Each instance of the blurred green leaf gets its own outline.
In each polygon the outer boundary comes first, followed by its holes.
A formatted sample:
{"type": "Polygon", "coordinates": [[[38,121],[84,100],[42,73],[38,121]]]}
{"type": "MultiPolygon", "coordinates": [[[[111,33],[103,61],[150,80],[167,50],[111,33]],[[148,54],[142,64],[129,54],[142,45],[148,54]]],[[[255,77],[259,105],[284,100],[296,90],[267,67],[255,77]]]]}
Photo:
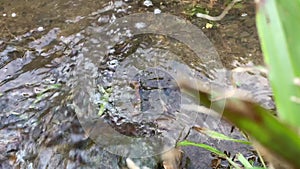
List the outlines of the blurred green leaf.
{"type": "Polygon", "coordinates": [[[300,127],[300,104],[295,102],[295,98],[300,98],[300,87],[295,85],[293,82],[295,78],[300,77],[300,71],[299,67],[300,63],[300,23],[299,25],[300,17],[300,0],[291,0],[287,1],[281,0],[265,0],[263,1],[258,1],[257,6],[257,13],[256,18],[257,22],[257,26],[265,61],[269,69],[269,78],[273,90],[279,117],[294,126],[300,127]]]}

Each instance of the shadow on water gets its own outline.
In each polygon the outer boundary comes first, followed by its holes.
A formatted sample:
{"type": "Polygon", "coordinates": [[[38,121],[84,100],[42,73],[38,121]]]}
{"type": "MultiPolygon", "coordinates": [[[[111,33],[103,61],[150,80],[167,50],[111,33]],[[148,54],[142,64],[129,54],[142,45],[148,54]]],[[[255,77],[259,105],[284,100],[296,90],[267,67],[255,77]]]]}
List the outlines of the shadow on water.
{"type": "MultiPolygon", "coordinates": [[[[144,1],[102,1],[32,0],[22,2],[2,0],[0,4],[0,121],[0,168],[94,168],[121,169],[126,168],[126,158],[104,151],[102,147],[89,138],[79,122],[73,106],[74,91],[77,85],[74,76],[78,76],[77,68],[83,57],[84,43],[92,39],[87,28],[98,29],[122,16],[138,12],[152,12],[156,9],[184,17],[201,28],[208,22],[198,18],[185,16],[181,13],[192,4],[184,1],[154,1],[149,6],[144,1]]],[[[159,62],[169,64],[168,59],[180,55],[183,63],[189,63],[187,67],[194,72],[196,77],[204,81],[212,81],[228,88],[232,87],[232,81],[224,82],[220,80],[224,76],[224,72],[218,72],[214,74],[205,70],[205,66],[193,57],[194,53],[183,44],[168,37],[153,34],[149,35],[137,36],[115,45],[111,54],[101,57],[100,64],[93,68],[93,75],[97,82],[97,91],[91,101],[99,106],[97,112],[106,122],[120,133],[131,136],[149,136],[162,133],[170,126],[163,121],[167,119],[172,119],[174,110],[171,108],[176,108],[179,90],[172,78],[162,72],[159,77],[151,76],[152,69],[147,70],[137,67],[131,68],[140,72],[132,79],[132,83],[126,88],[119,85],[112,87],[112,79],[117,67],[125,58],[130,57],[136,58],[136,62],[145,62],[154,56],[165,56],[154,58],[159,62]],[[143,121],[140,114],[127,114],[120,110],[124,104],[129,101],[136,108],[145,112],[158,111],[163,112],[169,116],[141,115],[151,117],[149,121],[143,121]],[[117,98],[121,93],[127,93],[128,101],[117,98]],[[159,109],[152,109],[153,105],[163,104],[159,109]],[[153,117],[161,121],[152,124],[153,117]]],[[[226,68],[230,69],[242,66],[252,66],[256,64],[261,64],[261,55],[255,29],[253,4],[246,3],[241,9],[235,9],[214,28],[203,30],[216,47],[226,68]],[[240,16],[247,11],[247,16],[240,16]]],[[[232,78],[235,85],[242,89],[246,90],[263,105],[269,108],[274,108],[267,79],[256,72],[232,72],[232,78]]],[[[183,149],[184,153],[182,168],[210,168],[213,160],[218,159],[205,150],[188,147],[183,149]]],[[[220,142],[192,132],[187,139],[212,145],[223,151],[227,151],[233,154],[241,152],[250,158],[253,154],[250,147],[228,142],[220,142]]],[[[159,156],[148,157],[134,160],[137,165],[151,168],[163,168],[159,156]]],[[[221,132],[236,138],[243,138],[237,130],[231,131],[231,126],[225,122],[218,125],[217,131],[221,132]]],[[[222,4],[218,4],[215,11],[222,9],[222,4]]],[[[228,164],[222,161],[221,165],[225,168],[228,164]]],[[[202,115],[196,123],[202,123],[202,115]]],[[[90,48],[90,52],[96,49],[90,48]]]]}

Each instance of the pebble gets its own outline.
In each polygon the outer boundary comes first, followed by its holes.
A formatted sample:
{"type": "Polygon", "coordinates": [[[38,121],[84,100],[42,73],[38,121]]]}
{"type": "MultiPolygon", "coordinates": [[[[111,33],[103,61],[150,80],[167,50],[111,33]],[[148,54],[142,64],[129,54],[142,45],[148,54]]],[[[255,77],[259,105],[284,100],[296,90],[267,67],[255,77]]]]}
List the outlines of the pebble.
{"type": "Polygon", "coordinates": [[[154,10],[154,14],[160,14],[161,12],[161,10],[157,8],[155,9],[154,10]]]}
{"type": "Polygon", "coordinates": [[[146,26],[146,24],[142,22],[139,22],[135,24],[135,28],[140,29],[147,27],[146,26]]]}
{"type": "Polygon", "coordinates": [[[97,21],[100,23],[108,23],[110,19],[111,18],[107,15],[99,17],[97,21]]]}
{"type": "Polygon", "coordinates": [[[44,31],[44,28],[43,27],[39,27],[38,26],[37,31],[42,32],[40,31],[44,31]]]}
{"type": "Polygon", "coordinates": [[[152,1],[149,0],[145,0],[143,3],[144,6],[148,7],[153,6],[153,5],[152,1]]]}
{"type": "Polygon", "coordinates": [[[244,17],[248,15],[247,13],[242,13],[241,16],[244,17]]]}
{"type": "Polygon", "coordinates": [[[12,13],[11,15],[12,17],[16,17],[17,16],[16,13],[12,13]]]}
{"type": "Polygon", "coordinates": [[[109,66],[107,66],[111,69],[116,69],[116,68],[118,65],[118,60],[112,60],[109,62],[109,66]]]}

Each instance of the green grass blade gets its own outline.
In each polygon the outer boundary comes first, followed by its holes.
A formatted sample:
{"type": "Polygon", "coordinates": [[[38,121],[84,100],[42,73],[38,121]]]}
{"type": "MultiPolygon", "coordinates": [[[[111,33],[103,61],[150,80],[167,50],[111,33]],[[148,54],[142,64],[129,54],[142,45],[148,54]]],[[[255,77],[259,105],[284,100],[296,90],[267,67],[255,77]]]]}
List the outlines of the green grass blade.
{"type": "Polygon", "coordinates": [[[264,56],[265,61],[269,69],[269,78],[273,90],[279,117],[289,123],[300,128],[300,86],[294,85],[294,80],[300,77],[300,24],[299,25],[300,17],[300,0],[263,0],[257,2],[257,13],[256,18],[258,31],[264,56]]]}
{"type": "Polygon", "coordinates": [[[244,144],[248,145],[252,144],[249,141],[236,139],[230,137],[223,134],[206,128],[198,127],[193,127],[193,129],[210,137],[215,139],[227,141],[230,141],[244,144]]]}
{"type": "Polygon", "coordinates": [[[215,148],[206,144],[192,142],[190,141],[185,140],[180,142],[176,145],[181,146],[194,146],[202,148],[211,152],[214,153],[220,157],[226,158],[227,157],[226,154],[215,148]]]}
{"type": "Polygon", "coordinates": [[[230,159],[232,158],[227,157],[226,160],[232,165],[234,169],[242,169],[239,165],[232,160],[230,159]]]}
{"type": "Polygon", "coordinates": [[[238,154],[237,155],[238,160],[242,163],[245,168],[253,168],[253,167],[245,157],[240,153],[238,154]]]}
{"type": "Polygon", "coordinates": [[[176,145],[179,146],[193,146],[202,148],[211,152],[222,158],[224,158],[236,169],[241,169],[238,164],[233,161],[232,161],[230,157],[227,157],[227,155],[219,150],[211,146],[205,144],[192,142],[190,141],[185,140],[180,142],[176,145]]]}

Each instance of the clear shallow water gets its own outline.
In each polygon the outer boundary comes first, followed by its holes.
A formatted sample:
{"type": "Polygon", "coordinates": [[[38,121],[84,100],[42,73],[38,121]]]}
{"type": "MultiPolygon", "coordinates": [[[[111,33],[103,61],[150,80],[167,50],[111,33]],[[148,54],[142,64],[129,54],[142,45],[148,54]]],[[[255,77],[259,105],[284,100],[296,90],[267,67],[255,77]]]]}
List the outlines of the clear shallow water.
{"type": "MultiPolygon", "coordinates": [[[[3,29],[0,42],[0,126],[1,130],[0,145],[0,159],[1,167],[8,168],[50,168],[72,168],[76,167],[93,168],[98,165],[102,168],[123,168],[125,159],[102,150],[102,148],[87,137],[77,118],[73,105],[74,93],[76,89],[76,77],[85,71],[97,80],[95,84],[100,84],[106,89],[112,86],[112,78],[116,76],[122,78],[120,74],[126,69],[133,75],[130,71],[137,72],[147,66],[155,67],[149,63],[159,62],[161,67],[173,67],[177,64],[183,70],[204,81],[214,80],[221,85],[230,87],[231,81],[224,82],[224,73],[216,73],[208,72],[203,64],[197,60],[194,53],[183,44],[162,36],[142,36],[130,39],[117,45],[111,55],[106,56],[96,47],[87,49],[86,42],[105,43],[105,39],[101,41],[94,41],[90,29],[101,32],[101,26],[109,23],[124,15],[141,10],[154,10],[132,2],[126,3],[121,1],[109,2],[88,1],[84,3],[80,1],[54,1],[45,3],[49,1],[24,2],[24,4],[2,1],[4,8],[1,12],[7,14],[0,22],[8,28],[3,29]],[[85,62],[86,70],[81,63],[85,49],[93,52],[100,59],[98,63],[90,62],[85,62]],[[15,12],[17,17],[10,17],[15,12]],[[138,64],[142,62],[147,65],[138,64]]],[[[238,83],[240,88],[247,90],[266,106],[274,109],[266,79],[257,73],[245,73],[234,73],[234,80],[238,83]]],[[[110,97],[111,101],[107,106],[108,112],[107,121],[113,126],[120,126],[118,131],[130,135],[133,128],[138,133],[152,130],[153,124],[141,124],[141,118],[127,113],[114,112],[115,107],[114,102],[118,97],[110,97]]],[[[185,164],[191,168],[207,167],[213,157],[207,156],[207,152],[189,150],[186,158],[192,159],[191,164],[185,164]],[[194,159],[202,153],[207,157],[200,163],[194,159]]],[[[190,139],[215,145],[222,150],[234,150],[238,152],[246,150],[246,147],[234,145],[232,149],[228,149],[228,143],[217,143],[197,134],[191,134],[190,139]]],[[[136,90],[128,85],[127,89],[121,85],[113,85],[114,89],[110,96],[116,96],[120,93],[130,93],[125,97],[136,99],[136,90]]],[[[146,160],[134,160],[141,166],[147,166],[151,168],[160,168],[158,157],[153,157],[146,160]]],[[[94,92],[88,103],[97,103],[103,101],[103,92],[94,92]]],[[[222,125],[218,130],[236,137],[242,137],[236,132],[230,134],[230,126],[222,125]]],[[[168,127],[164,121],[159,123],[161,129],[155,131],[162,132],[168,127]]],[[[173,140],[179,135],[175,129],[175,134],[169,137],[173,140]]],[[[125,96],[121,96],[118,103],[122,105],[125,96]]],[[[186,120],[182,123],[190,125],[191,120],[186,120]]],[[[159,111],[165,111],[161,105],[159,111]]],[[[172,5],[164,5],[172,9],[172,5]]],[[[159,86],[163,89],[163,81],[159,86]]],[[[149,82],[146,78],[142,82],[149,82]]],[[[157,90],[160,93],[165,90],[157,90]]],[[[200,117],[198,123],[202,122],[200,117]]],[[[96,113],[100,111],[96,108],[96,113]]],[[[137,80],[133,77],[133,81],[137,80]]]]}

